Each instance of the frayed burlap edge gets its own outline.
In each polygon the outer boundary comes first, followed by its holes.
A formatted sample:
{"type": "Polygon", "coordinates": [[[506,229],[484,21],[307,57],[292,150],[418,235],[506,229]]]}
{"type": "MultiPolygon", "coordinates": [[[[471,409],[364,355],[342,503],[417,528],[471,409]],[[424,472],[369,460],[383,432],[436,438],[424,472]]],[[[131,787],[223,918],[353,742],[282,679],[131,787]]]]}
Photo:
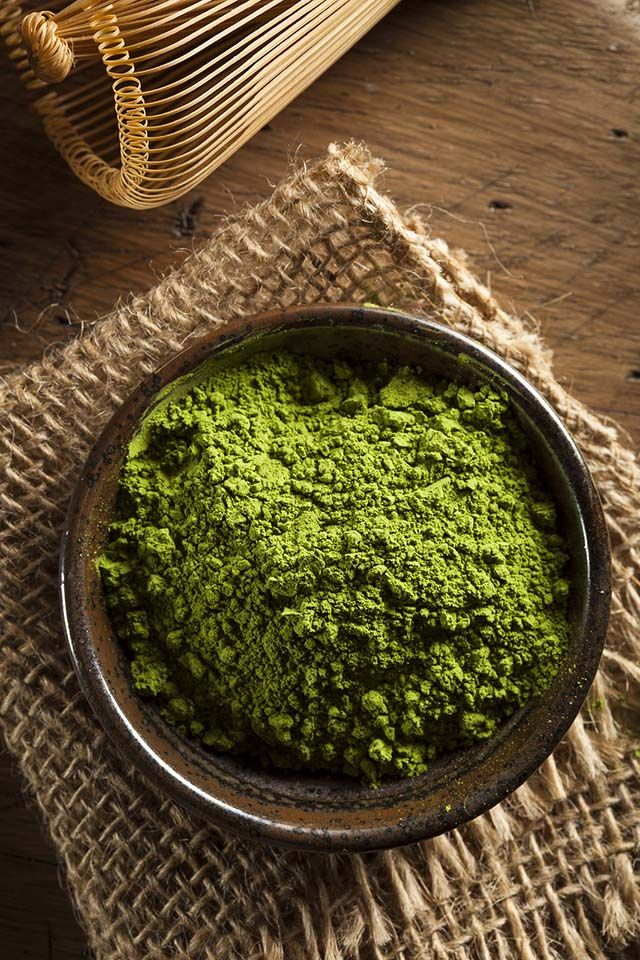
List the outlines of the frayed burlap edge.
{"type": "Polygon", "coordinates": [[[230,220],[204,248],[144,297],[130,301],[77,340],[47,354],[0,390],[3,414],[0,555],[4,581],[1,618],[3,695],[0,714],[5,736],[42,811],[65,866],[69,885],[92,948],[100,960],[238,960],[335,960],[522,957],[527,960],[604,958],[634,937],[640,921],[640,887],[632,866],[640,848],[640,768],[618,722],[620,692],[632,702],[640,677],[637,637],[640,610],[637,583],[640,501],[637,465],[614,431],[574,400],[554,379],[549,358],[536,334],[504,311],[443,242],[424,235],[418,222],[407,222],[374,185],[380,167],[361,146],[331,147],[326,158],[312,166],[299,165],[268,201],[230,220]],[[225,320],[296,302],[374,300],[434,316],[485,343],[522,371],[548,398],[571,428],[589,462],[604,502],[612,541],[615,585],[609,642],[591,700],[552,759],[503,805],[449,836],[391,852],[361,856],[315,857],[245,844],[199,821],[160,795],[113,752],[81,696],[62,643],[56,595],[57,548],[66,505],[75,477],[99,428],[135,382],[195,336],[225,320]]]}

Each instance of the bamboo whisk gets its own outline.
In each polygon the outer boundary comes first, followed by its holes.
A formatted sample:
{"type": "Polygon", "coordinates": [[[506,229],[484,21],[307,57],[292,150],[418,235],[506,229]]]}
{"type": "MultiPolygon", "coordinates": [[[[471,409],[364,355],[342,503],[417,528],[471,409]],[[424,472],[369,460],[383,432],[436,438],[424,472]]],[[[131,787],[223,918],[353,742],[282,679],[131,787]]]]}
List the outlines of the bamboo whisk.
{"type": "Polygon", "coordinates": [[[144,208],[165,204],[192,188],[224,161],[372,27],[399,0],[77,0],[64,7],[55,0],[50,11],[25,13],[15,0],[0,0],[0,28],[27,87],[41,93],[47,85],[58,85],[35,101],[46,131],[78,176],[107,199],[125,206],[144,208]]]}

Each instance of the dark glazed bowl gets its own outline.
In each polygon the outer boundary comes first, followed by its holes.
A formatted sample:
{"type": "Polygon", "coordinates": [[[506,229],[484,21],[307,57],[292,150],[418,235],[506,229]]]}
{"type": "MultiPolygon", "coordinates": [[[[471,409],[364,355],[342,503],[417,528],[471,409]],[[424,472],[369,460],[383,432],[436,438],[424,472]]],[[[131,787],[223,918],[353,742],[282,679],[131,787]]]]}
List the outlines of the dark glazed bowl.
{"type": "Polygon", "coordinates": [[[62,545],[60,584],[63,618],[69,647],[82,689],[113,743],[160,789],[222,827],[251,838],[319,851],[368,850],[403,844],[444,833],[491,808],[522,783],[554,749],[577,714],[597,670],[607,627],[610,593],[610,559],[606,527],[599,499],[579,450],[553,409],[521,375],[479,344],[436,323],[385,310],[342,306],[319,306],[267,314],[246,322],[234,322],[194,343],[139,386],[108,423],[87,461],[72,498],[62,545]],[[265,771],[259,764],[210,752],[175,733],[131,687],[127,659],[113,633],[105,607],[96,561],[104,545],[125,449],[143,417],[159,400],[183,391],[193,382],[195,369],[205,362],[208,375],[257,351],[285,346],[293,351],[417,364],[435,373],[468,381],[492,382],[508,392],[531,444],[540,470],[556,500],[561,524],[570,546],[570,649],[545,697],[516,712],[491,740],[440,758],[422,777],[390,781],[374,790],[346,778],[265,771]]]}

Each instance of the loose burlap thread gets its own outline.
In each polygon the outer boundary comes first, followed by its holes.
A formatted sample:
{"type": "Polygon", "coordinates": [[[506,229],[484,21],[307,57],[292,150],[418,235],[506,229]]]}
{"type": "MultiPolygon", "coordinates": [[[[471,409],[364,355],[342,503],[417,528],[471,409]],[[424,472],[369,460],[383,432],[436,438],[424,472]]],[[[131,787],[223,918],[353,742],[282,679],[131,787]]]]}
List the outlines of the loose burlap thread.
{"type": "Polygon", "coordinates": [[[65,867],[72,896],[97,960],[407,960],[420,958],[576,960],[610,957],[634,937],[640,924],[640,888],[633,864],[640,851],[640,769],[630,738],[623,733],[617,699],[625,691],[627,717],[640,681],[638,571],[640,520],[639,471],[632,454],[621,445],[615,429],[596,418],[558,384],[538,335],[504,311],[442,240],[430,239],[375,189],[379,166],[361,146],[330,147],[327,157],[312,166],[298,165],[268,201],[227,221],[214,238],[146,296],[131,300],[70,344],[57,348],[3,386],[0,397],[3,412],[0,557],[3,577],[0,659],[3,683],[0,717],[6,740],[38,802],[65,867]],[[201,821],[159,794],[113,750],[80,692],[62,641],[56,586],[58,545],[68,499],[80,467],[101,426],[138,380],[194,337],[216,325],[278,306],[325,301],[371,301],[433,316],[485,343],[524,373],[561,413],[588,460],[605,505],[613,551],[614,595],[607,649],[590,701],[553,757],[505,803],[448,836],[397,850],[359,856],[313,856],[245,843],[201,821]]]}

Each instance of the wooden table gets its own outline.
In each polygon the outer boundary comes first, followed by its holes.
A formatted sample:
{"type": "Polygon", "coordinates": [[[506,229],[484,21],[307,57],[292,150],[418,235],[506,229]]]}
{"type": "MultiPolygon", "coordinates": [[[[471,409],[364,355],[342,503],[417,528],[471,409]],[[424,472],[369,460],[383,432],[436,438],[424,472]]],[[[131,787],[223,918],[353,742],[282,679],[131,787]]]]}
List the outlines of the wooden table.
{"type": "MultiPolygon", "coordinates": [[[[616,418],[636,442],[640,437],[640,342],[638,270],[640,263],[640,123],[640,2],[631,0],[404,0],[383,23],[209,180],[178,202],[150,212],[132,212],[107,205],[74,179],[45,138],[5,57],[2,61],[1,270],[0,372],[9,371],[37,356],[49,344],[70,338],[131,290],[140,291],[216,228],[223,214],[265,197],[299,147],[304,157],[318,156],[332,139],[362,138],[390,165],[385,188],[403,205],[415,205],[436,232],[467,251],[474,267],[508,306],[541,326],[563,380],[600,414],[616,418]]],[[[0,951],[1,956],[31,960],[81,960],[85,943],[59,885],[55,855],[39,830],[36,812],[26,807],[10,762],[5,756],[0,772],[0,951]]]]}

